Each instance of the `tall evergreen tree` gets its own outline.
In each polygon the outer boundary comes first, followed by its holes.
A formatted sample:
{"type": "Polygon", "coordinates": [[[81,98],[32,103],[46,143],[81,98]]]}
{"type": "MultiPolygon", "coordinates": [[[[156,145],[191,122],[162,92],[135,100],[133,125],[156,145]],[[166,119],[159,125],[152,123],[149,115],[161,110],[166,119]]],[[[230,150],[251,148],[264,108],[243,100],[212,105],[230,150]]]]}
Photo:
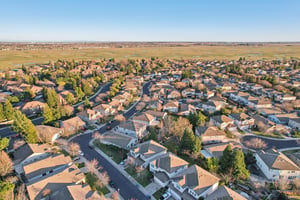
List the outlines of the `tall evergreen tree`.
{"type": "Polygon", "coordinates": [[[228,145],[224,151],[219,163],[220,163],[220,167],[219,169],[220,173],[226,173],[232,168],[233,162],[233,151],[231,147],[231,145],[228,145]]]}
{"type": "Polygon", "coordinates": [[[193,148],[192,152],[195,153],[199,153],[201,149],[201,142],[200,138],[196,136],[194,140],[193,147],[193,148]]]}
{"type": "Polygon", "coordinates": [[[246,168],[245,160],[244,157],[244,153],[240,150],[235,150],[233,154],[233,174],[236,179],[248,179],[249,177],[249,172],[246,168]]]}
{"type": "Polygon", "coordinates": [[[37,143],[39,140],[36,129],[31,120],[26,117],[21,111],[17,110],[16,110],[14,114],[14,118],[13,127],[14,131],[18,132],[19,133],[24,134],[25,138],[25,140],[29,143],[37,143]]]}
{"type": "Polygon", "coordinates": [[[3,105],[4,104],[0,103],[0,121],[2,121],[6,119],[5,113],[4,112],[3,105]]]}
{"type": "Polygon", "coordinates": [[[194,147],[194,145],[195,137],[193,132],[190,128],[186,128],[184,131],[183,135],[180,142],[180,146],[181,150],[186,150],[193,151],[194,147]]]}
{"type": "Polygon", "coordinates": [[[7,120],[13,120],[14,116],[14,109],[12,105],[8,99],[7,99],[4,104],[4,113],[7,120]]]}
{"type": "Polygon", "coordinates": [[[43,111],[44,123],[46,124],[52,122],[54,119],[52,111],[48,105],[49,104],[46,104],[43,111]]]}

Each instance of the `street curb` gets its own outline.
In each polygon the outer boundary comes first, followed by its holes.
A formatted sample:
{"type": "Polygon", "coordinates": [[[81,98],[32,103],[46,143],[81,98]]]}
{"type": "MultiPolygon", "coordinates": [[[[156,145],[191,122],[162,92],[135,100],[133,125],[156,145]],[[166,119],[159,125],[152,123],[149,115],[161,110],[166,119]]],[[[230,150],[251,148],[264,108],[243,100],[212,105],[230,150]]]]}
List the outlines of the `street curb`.
{"type": "Polygon", "coordinates": [[[89,145],[91,145],[95,148],[93,149],[102,156],[114,166],[120,172],[129,180],[132,184],[137,185],[140,187],[136,189],[140,190],[145,196],[151,196],[151,199],[156,199],[149,194],[147,192],[143,186],[139,184],[136,180],[123,169],[117,164],[109,157],[97,147],[94,145],[93,144],[93,143],[95,139],[91,139],[93,140],[90,140],[89,145]]]}

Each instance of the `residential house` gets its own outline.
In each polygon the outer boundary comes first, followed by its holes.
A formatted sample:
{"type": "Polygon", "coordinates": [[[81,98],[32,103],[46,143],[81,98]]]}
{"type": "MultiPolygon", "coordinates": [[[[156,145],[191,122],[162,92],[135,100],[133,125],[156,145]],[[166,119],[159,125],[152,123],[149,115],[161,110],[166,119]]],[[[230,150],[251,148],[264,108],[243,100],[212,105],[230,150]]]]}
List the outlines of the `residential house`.
{"type": "Polygon", "coordinates": [[[31,115],[38,114],[42,112],[46,104],[44,102],[36,101],[30,101],[32,102],[27,102],[21,109],[21,111],[27,114],[27,115],[31,115]]]}
{"type": "Polygon", "coordinates": [[[188,200],[196,200],[202,197],[206,198],[207,197],[215,191],[218,187],[219,183],[219,179],[207,171],[203,169],[196,165],[193,165],[182,171],[180,173],[173,177],[171,182],[168,186],[168,190],[171,194],[174,199],[179,200],[183,199],[188,200]]]}
{"type": "Polygon", "coordinates": [[[101,113],[103,116],[107,116],[112,115],[116,113],[116,109],[112,108],[112,105],[108,104],[99,104],[99,105],[94,107],[93,110],[101,113]]]}
{"type": "Polygon", "coordinates": [[[212,116],[210,119],[211,122],[216,126],[223,130],[228,126],[229,126],[229,125],[234,123],[234,120],[230,118],[225,115],[218,115],[216,116],[212,116]]]}
{"type": "Polygon", "coordinates": [[[92,200],[101,199],[100,195],[96,192],[98,191],[93,191],[89,185],[87,184],[72,184],[74,185],[70,185],[66,186],[55,192],[50,194],[50,199],[58,199],[71,200],[88,199],[92,200]]]}
{"type": "Polygon", "coordinates": [[[148,126],[155,125],[156,119],[155,121],[155,117],[150,114],[146,113],[139,113],[141,114],[136,114],[138,115],[133,116],[132,121],[144,124],[148,126]]]}
{"type": "Polygon", "coordinates": [[[88,123],[94,123],[98,121],[102,116],[102,114],[98,111],[90,109],[86,109],[76,114],[79,118],[88,123]]]}
{"type": "Polygon", "coordinates": [[[185,89],[181,92],[181,93],[184,98],[189,97],[190,98],[195,96],[195,89],[191,88],[187,88],[185,89]]]}
{"type": "Polygon", "coordinates": [[[298,131],[300,131],[300,117],[296,118],[290,118],[288,122],[288,126],[298,131]]]}
{"type": "Polygon", "coordinates": [[[203,150],[201,150],[201,154],[206,158],[210,158],[214,157],[220,159],[222,156],[224,151],[228,145],[230,145],[232,149],[242,149],[242,148],[241,144],[233,141],[228,141],[230,142],[226,142],[220,143],[207,145],[203,146],[203,150]]]}
{"type": "Polygon", "coordinates": [[[22,169],[23,165],[25,165],[31,163],[35,161],[40,160],[49,156],[50,156],[51,152],[51,146],[48,144],[29,144],[25,143],[25,144],[18,148],[17,148],[13,154],[13,158],[14,168],[17,173],[20,174],[22,173],[22,169]]]}
{"type": "Polygon", "coordinates": [[[101,137],[100,143],[106,144],[116,146],[123,149],[129,149],[136,145],[138,142],[137,138],[129,136],[129,135],[122,134],[115,131],[111,131],[104,133],[101,137]]]}
{"type": "Polygon", "coordinates": [[[195,134],[200,137],[202,142],[205,143],[213,143],[225,141],[226,137],[226,133],[222,130],[215,126],[209,126],[211,127],[205,126],[199,126],[195,128],[195,134]]]}
{"type": "Polygon", "coordinates": [[[70,157],[63,154],[58,154],[60,155],[53,155],[48,157],[23,166],[24,174],[24,179],[23,177],[25,183],[31,183],[39,179],[43,178],[67,167],[72,164],[72,161],[70,157]]]}
{"type": "Polygon", "coordinates": [[[209,200],[224,200],[228,199],[233,200],[247,200],[247,198],[246,198],[234,191],[228,187],[224,185],[220,186],[219,186],[217,190],[216,190],[204,199],[209,200]]]}
{"type": "Polygon", "coordinates": [[[149,166],[150,166],[149,170],[153,173],[154,177],[154,181],[162,187],[166,187],[170,180],[170,179],[183,170],[188,168],[189,163],[173,154],[169,152],[159,157],[151,162],[149,166]]]}
{"type": "Polygon", "coordinates": [[[139,138],[143,138],[146,134],[146,130],[147,126],[146,124],[137,122],[129,120],[124,122],[123,122],[114,129],[120,133],[131,136],[132,137],[139,138]]]}
{"type": "Polygon", "coordinates": [[[213,113],[219,111],[220,111],[224,104],[217,101],[210,101],[210,100],[206,102],[201,102],[201,106],[203,110],[209,113],[213,113]]]}
{"type": "Polygon", "coordinates": [[[176,99],[181,97],[181,93],[178,91],[174,89],[170,91],[169,91],[167,95],[167,98],[170,99],[176,99]]]}
{"type": "Polygon", "coordinates": [[[44,125],[38,125],[34,127],[36,127],[37,133],[42,140],[43,141],[52,143],[56,140],[63,134],[64,130],[62,128],[58,128],[50,126],[44,125]]]}
{"type": "Polygon", "coordinates": [[[77,133],[79,130],[83,129],[86,125],[86,123],[77,116],[63,121],[62,120],[60,125],[64,130],[64,132],[68,133],[70,135],[77,133]]]}
{"type": "Polygon", "coordinates": [[[43,194],[47,194],[46,191],[51,191],[51,195],[55,194],[62,189],[67,186],[77,184],[81,184],[85,182],[85,175],[74,165],[70,165],[69,167],[59,171],[55,173],[54,172],[50,174],[46,177],[42,179],[39,179],[31,183],[26,185],[27,190],[29,198],[32,199],[43,199],[45,198],[43,194]]]}
{"type": "Polygon", "coordinates": [[[186,104],[184,103],[180,105],[180,109],[178,113],[180,115],[188,116],[190,113],[195,113],[197,110],[197,108],[191,104],[186,104]]]}
{"type": "Polygon", "coordinates": [[[290,119],[292,119],[299,118],[296,112],[292,113],[282,114],[273,115],[270,115],[269,114],[268,119],[277,124],[287,125],[290,119]]]}
{"type": "Polygon", "coordinates": [[[163,111],[173,113],[177,113],[178,111],[179,104],[178,101],[170,101],[166,102],[163,106],[163,111]]]}
{"type": "Polygon", "coordinates": [[[233,113],[229,115],[230,118],[234,120],[234,124],[239,128],[242,130],[247,129],[251,129],[253,127],[254,123],[255,120],[251,117],[248,115],[244,113],[233,113]]]}
{"type": "Polygon", "coordinates": [[[138,166],[140,166],[147,167],[149,163],[163,155],[167,153],[167,148],[152,140],[148,140],[150,141],[147,141],[138,145],[135,149],[131,150],[129,154],[129,157],[131,157],[135,160],[135,164],[138,166]]]}
{"type": "Polygon", "coordinates": [[[255,156],[257,165],[264,174],[269,180],[275,180],[286,179],[290,180],[295,179],[299,179],[300,177],[300,167],[296,164],[289,158],[281,152],[275,151],[277,150],[272,150],[267,152],[262,150],[257,152],[256,152],[255,156]]]}
{"type": "Polygon", "coordinates": [[[163,120],[167,115],[167,113],[165,112],[155,111],[151,110],[147,110],[147,111],[144,112],[148,114],[149,114],[153,116],[154,116],[156,121],[163,120]]]}

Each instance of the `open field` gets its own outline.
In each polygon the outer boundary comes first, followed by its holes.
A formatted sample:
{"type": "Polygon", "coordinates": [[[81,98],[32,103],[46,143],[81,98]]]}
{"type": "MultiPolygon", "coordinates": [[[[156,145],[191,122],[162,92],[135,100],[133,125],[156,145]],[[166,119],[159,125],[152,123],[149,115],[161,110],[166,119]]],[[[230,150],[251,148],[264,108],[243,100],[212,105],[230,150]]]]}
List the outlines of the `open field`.
{"type": "Polygon", "coordinates": [[[182,58],[209,59],[237,59],[240,57],[245,57],[249,60],[266,59],[289,59],[292,57],[300,58],[300,45],[269,44],[262,46],[207,46],[203,45],[197,46],[180,46],[176,47],[164,46],[137,47],[123,48],[106,48],[88,47],[84,48],[48,49],[24,50],[4,50],[0,51],[0,69],[6,69],[19,67],[21,64],[30,65],[36,63],[48,63],[49,59],[53,61],[59,59],[74,60],[87,60],[103,58],[114,58],[118,59],[135,58],[148,58],[152,57],[181,59],[182,58]]]}

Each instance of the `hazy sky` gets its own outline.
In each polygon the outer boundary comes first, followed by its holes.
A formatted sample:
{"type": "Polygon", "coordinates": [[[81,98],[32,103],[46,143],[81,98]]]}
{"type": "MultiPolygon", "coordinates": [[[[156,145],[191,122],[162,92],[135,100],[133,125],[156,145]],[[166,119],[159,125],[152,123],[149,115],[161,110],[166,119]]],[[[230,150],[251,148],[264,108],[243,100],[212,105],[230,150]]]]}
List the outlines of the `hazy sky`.
{"type": "Polygon", "coordinates": [[[93,0],[0,0],[0,41],[92,41],[300,41],[300,0],[93,0]]]}

